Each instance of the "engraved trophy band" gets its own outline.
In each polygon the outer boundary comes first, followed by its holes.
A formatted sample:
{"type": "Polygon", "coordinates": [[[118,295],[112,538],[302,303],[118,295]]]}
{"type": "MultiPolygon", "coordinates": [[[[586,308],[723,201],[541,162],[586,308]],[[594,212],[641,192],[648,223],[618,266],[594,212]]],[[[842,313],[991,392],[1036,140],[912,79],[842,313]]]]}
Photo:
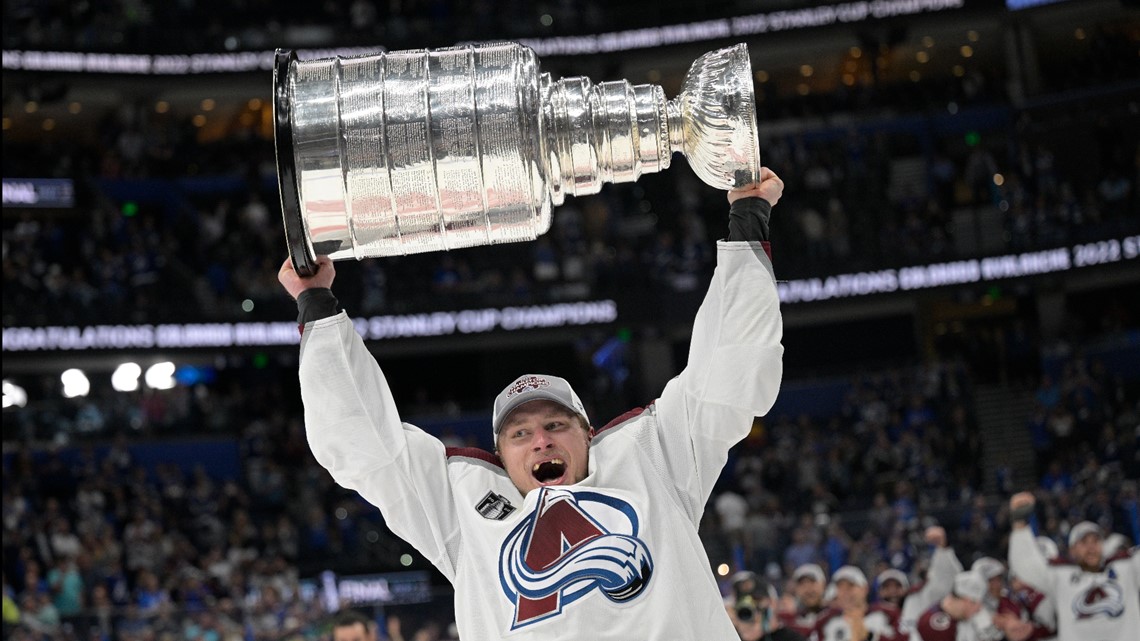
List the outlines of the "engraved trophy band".
{"type": "Polygon", "coordinates": [[[583,76],[552,81],[531,49],[516,43],[488,43],[433,50],[411,50],[301,61],[291,51],[277,50],[273,80],[276,159],[286,236],[295,271],[305,276],[315,273],[318,254],[337,260],[397,255],[530,240],[550,229],[552,207],[563,203],[565,196],[597,193],[605,182],[629,182],[669,167],[673,151],[683,153],[696,174],[710,186],[729,189],[759,180],[760,166],[751,71],[747,48],[743,44],[707,53],[692,64],[677,99],[667,101],[661,86],[614,81],[595,84],[583,76]]]}

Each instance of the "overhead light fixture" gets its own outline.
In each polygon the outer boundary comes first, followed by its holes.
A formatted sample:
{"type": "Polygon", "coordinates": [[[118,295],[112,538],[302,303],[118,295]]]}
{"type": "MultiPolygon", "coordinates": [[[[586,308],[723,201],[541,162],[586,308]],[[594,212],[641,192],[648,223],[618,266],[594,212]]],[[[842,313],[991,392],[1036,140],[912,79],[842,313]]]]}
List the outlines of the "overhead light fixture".
{"type": "Polygon", "coordinates": [[[90,381],[82,370],[72,368],[64,371],[61,375],[61,382],[63,386],[63,395],[67,398],[83,397],[88,395],[90,391],[90,381]]]}
{"type": "Polygon", "coordinates": [[[139,387],[139,378],[142,373],[142,369],[137,363],[131,362],[126,362],[118,366],[114,371],[111,378],[112,387],[117,391],[122,392],[129,392],[136,391],[139,387]]]}
{"type": "Polygon", "coordinates": [[[153,389],[165,390],[173,388],[176,384],[174,377],[176,368],[174,363],[168,361],[154,364],[148,368],[145,374],[145,381],[148,386],[153,389]]]}
{"type": "Polygon", "coordinates": [[[2,384],[2,404],[3,408],[16,407],[25,407],[27,403],[27,394],[25,389],[5,379],[2,384]]]}

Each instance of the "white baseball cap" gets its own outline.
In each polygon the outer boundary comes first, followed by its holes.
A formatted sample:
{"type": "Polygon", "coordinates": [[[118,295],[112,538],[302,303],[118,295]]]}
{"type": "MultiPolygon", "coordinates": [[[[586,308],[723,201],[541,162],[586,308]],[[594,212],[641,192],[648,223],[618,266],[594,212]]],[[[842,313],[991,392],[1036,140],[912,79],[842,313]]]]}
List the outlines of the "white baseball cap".
{"type": "Polygon", "coordinates": [[[1102,550],[1102,557],[1106,559],[1110,558],[1120,551],[1129,547],[1129,539],[1125,535],[1118,533],[1112,533],[1105,538],[1102,550]]]}
{"type": "Polygon", "coordinates": [[[513,410],[523,404],[538,400],[548,400],[559,404],[589,421],[585,409],[580,399],[566,380],[557,376],[528,374],[519,377],[504,389],[495,399],[492,418],[493,430],[492,438],[496,438],[505,420],[513,410]]]}
{"type": "Polygon", "coordinates": [[[981,557],[972,563],[971,570],[979,573],[983,578],[987,580],[1003,575],[1005,571],[1005,565],[1000,561],[991,557],[981,557]]]}
{"type": "Polygon", "coordinates": [[[831,582],[835,584],[842,580],[846,580],[858,586],[867,586],[868,583],[865,574],[858,567],[847,565],[838,568],[832,577],[831,582]]]}
{"type": "Polygon", "coordinates": [[[980,573],[972,570],[958,573],[955,577],[954,581],[953,594],[958,597],[980,603],[983,601],[987,593],[987,582],[980,573]]]}
{"type": "Polygon", "coordinates": [[[1068,543],[1070,547],[1085,537],[1090,534],[1094,534],[1103,539],[1103,533],[1099,525],[1090,521],[1083,521],[1074,526],[1069,532],[1068,543]]]}
{"type": "Polygon", "coordinates": [[[1057,543],[1051,538],[1042,535],[1035,538],[1036,543],[1043,556],[1048,560],[1053,560],[1059,556],[1059,549],[1057,543]]]}
{"type": "Polygon", "coordinates": [[[810,578],[821,583],[825,582],[825,575],[823,570],[819,565],[810,563],[799,566],[795,569],[792,576],[793,582],[797,582],[803,578],[810,578]]]}
{"type": "Polygon", "coordinates": [[[909,582],[906,574],[899,570],[893,568],[882,571],[876,579],[876,583],[878,586],[882,586],[884,582],[892,580],[898,582],[904,590],[909,589],[909,582]]]}

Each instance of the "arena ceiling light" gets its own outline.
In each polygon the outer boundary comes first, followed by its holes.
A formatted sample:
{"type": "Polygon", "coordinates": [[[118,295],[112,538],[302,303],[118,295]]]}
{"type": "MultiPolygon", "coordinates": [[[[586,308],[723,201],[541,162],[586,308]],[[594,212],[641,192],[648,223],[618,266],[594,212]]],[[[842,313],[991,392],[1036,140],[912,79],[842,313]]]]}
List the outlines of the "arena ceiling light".
{"type": "Polygon", "coordinates": [[[114,371],[111,377],[111,383],[114,390],[121,392],[129,392],[136,391],[139,387],[139,378],[142,373],[141,366],[133,362],[127,362],[119,365],[114,371]]]}
{"type": "Polygon", "coordinates": [[[2,404],[3,408],[16,407],[25,407],[27,403],[27,394],[25,389],[5,379],[2,383],[2,404]]]}
{"type": "Polygon", "coordinates": [[[63,385],[63,395],[67,398],[71,398],[87,396],[90,391],[90,382],[84,372],[78,369],[73,368],[65,371],[61,374],[61,381],[63,385]]]}
{"type": "Polygon", "coordinates": [[[174,376],[176,366],[171,362],[167,361],[154,364],[148,368],[145,374],[145,380],[148,387],[155,389],[164,390],[173,388],[176,384],[174,376]]]}

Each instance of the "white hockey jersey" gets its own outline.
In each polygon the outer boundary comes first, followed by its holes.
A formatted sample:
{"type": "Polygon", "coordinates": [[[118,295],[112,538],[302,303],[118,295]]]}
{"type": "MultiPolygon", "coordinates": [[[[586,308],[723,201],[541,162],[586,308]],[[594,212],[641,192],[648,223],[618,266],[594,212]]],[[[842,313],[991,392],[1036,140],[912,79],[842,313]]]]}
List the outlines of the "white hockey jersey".
{"type": "Polygon", "coordinates": [[[688,364],[652,405],[597,435],[591,445],[587,477],[576,485],[539,488],[522,497],[494,456],[476,449],[447,453],[441,441],[400,419],[383,374],[344,313],[307,324],[301,342],[300,378],[308,439],[317,460],[343,485],[379,507],[392,531],[416,547],[455,587],[456,622],[463,641],[504,640],[656,639],[682,641],[737,640],[696,529],[730,447],[749,433],[754,416],[765,414],[776,398],[782,374],[782,324],[772,266],[761,243],[718,243],[718,265],[694,325],[688,364]]]}
{"type": "Polygon", "coordinates": [[[904,599],[898,629],[905,634],[913,630],[919,619],[924,613],[952,591],[955,576],[964,569],[952,547],[942,547],[934,550],[927,573],[925,582],[911,591],[904,599]]]}
{"type": "Polygon", "coordinates": [[[1014,530],[1010,537],[1009,550],[1010,569],[1022,580],[1053,600],[1056,608],[1058,639],[1078,639],[1082,641],[1135,641],[1140,630],[1140,556],[1135,549],[1120,554],[1107,562],[1099,572],[1087,572],[1077,565],[1058,560],[1048,563],[1037,546],[1030,528],[1022,527],[1014,530]]]}

